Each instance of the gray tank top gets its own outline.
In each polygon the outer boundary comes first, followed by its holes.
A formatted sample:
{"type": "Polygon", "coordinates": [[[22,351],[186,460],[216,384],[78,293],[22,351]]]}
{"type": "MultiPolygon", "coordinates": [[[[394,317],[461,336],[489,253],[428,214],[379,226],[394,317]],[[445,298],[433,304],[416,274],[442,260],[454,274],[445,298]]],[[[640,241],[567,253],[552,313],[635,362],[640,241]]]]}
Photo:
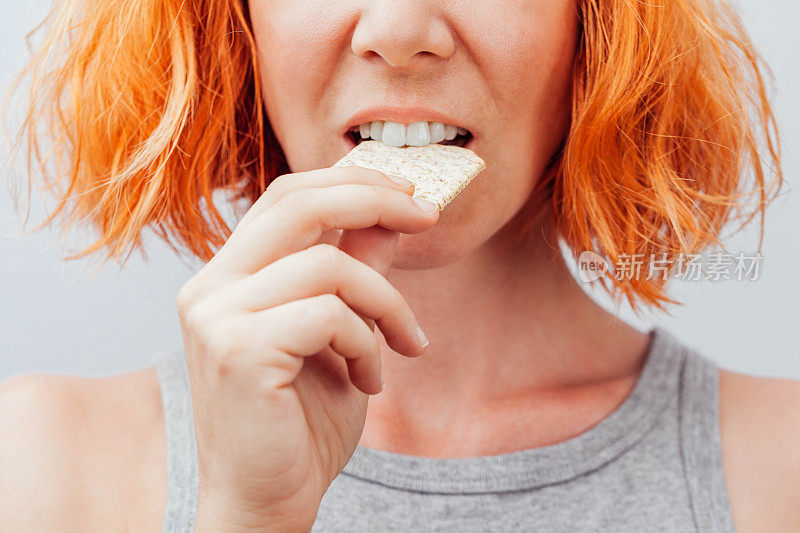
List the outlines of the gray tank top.
{"type": "MultiPolygon", "coordinates": [[[[503,531],[579,532],[588,531],[640,532],[645,531],[700,532],[734,532],[722,466],[718,414],[718,377],[716,364],[682,343],[669,331],[657,326],[649,332],[653,340],[642,372],[631,393],[614,412],[580,435],[555,444],[505,454],[467,458],[424,458],[359,447],[322,499],[312,531],[371,532],[451,531],[468,532],[503,531]]],[[[154,360],[162,392],[167,442],[167,503],[163,532],[192,532],[198,499],[198,472],[189,383],[183,350],[159,353],[154,360]]]]}

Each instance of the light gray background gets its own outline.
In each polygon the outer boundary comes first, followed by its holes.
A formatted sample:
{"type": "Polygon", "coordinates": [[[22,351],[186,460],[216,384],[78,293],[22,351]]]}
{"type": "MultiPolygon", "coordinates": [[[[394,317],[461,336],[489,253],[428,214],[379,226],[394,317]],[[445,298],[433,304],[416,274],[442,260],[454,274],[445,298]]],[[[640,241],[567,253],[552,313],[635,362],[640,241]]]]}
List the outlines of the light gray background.
{"type": "MultiPolygon", "coordinates": [[[[156,352],[182,346],[174,303],[178,289],[201,265],[196,261],[179,260],[164,244],[148,238],[148,261],[136,254],[121,272],[112,261],[94,277],[90,276],[97,263],[62,262],[58,232],[48,230],[29,236],[19,237],[20,226],[4,186],[0,192],[0,379],[19,372],[72,373],[90,375],[114,373],[148,365],[156,352]]],[[[749,373],[800,379],[800,272],[800,198],[797,191],[799,169],[797,147],[800,142],[800,100],[796,94],[800,81],[796,20],[800,20],[800,5],[794,0],[741,0],[740,5],[752,37],[772,67],[777,80],[776,110],[784,138],[785,170],[790,192],[774,205],[768,216],[760,279],[752,282],[672,282],[674,294],[686,304],[672,309],[672,316],[648,315],[639,320],[626,308],[621,314],[643,330],[659,323],[727,368],[749,373]]],[[[0,83],[21,66],[25,52],[23,35],[39,21],[50,4],[41,0],[6,0],[0,23],[0,83]]],[[[756,225],[730,243],[733,250],[755,251],[757,243],[756,225]]],[[[34,222],[41,220],[41,211],[34,210],[34,222]]]]}

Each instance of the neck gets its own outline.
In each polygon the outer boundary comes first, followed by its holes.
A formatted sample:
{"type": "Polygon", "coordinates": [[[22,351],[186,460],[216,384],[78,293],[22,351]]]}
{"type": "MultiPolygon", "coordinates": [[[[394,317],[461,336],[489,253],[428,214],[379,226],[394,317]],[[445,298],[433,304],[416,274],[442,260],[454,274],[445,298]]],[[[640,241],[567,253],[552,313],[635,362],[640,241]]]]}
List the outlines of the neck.
{"type": "Polygon", "coordinates": [[[422,418],[455,416],[494,403],[505,405],[520,398],[631,376],[641,367],[648,340],[646,335],[628,326],[594,302],[579,286],[561,256],[550,229],[543,235],[535,230],[516,246],[502,246],[501,234],[459,261],[439,268],[424,270],[391,270],[387,278],[406,298],[431,343],[420,357],[410,359],[397,355],[382,341],[385,391],[371,400],[363,442],[381,442],[374,432],[381,432],[379,420],[390,420],[397,414],[422,418]]]}

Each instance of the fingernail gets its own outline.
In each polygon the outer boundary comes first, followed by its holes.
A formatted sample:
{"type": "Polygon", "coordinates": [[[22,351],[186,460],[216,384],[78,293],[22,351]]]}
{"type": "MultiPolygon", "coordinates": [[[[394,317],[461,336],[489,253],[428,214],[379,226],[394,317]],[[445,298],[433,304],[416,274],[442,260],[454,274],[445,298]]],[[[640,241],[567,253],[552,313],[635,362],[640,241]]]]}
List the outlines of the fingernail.
{"type": "Polygon", "coordinates": [[[399,176],[391,175],[387,174],[387,177],[392,181],[400,185],[405,186],[409,186],[413,185],[413,182],[399,176]]]}
{"type": "Polygon", "coordinates": [[[412,199],[420,209],[424,211],[426,214],[431,215],[435,214],[438,210],[438,206],[430,201],[425,200],[421,198],[412,198],[412,199]]]}
{"type": "Polygon", "coordinates": [[[381,391],[383,391],[385,387],[385,382],[382,376],[381,379],[381,391]]]}
{"type": "Polygon", "coordinates": [[[421,346],[421,348],[425,348],[429,345],[429,341],[420,326],[418,324],[417,329],[417,334],[419,342],[421,346]]]}

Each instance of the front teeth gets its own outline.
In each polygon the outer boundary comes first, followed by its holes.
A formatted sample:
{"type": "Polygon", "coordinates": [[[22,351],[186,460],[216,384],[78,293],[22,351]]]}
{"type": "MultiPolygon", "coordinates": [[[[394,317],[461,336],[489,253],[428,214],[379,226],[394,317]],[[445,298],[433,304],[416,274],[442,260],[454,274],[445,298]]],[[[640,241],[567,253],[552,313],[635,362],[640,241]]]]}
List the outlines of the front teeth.
{"type": "Polygon", "coordinates": [[[403,124],[386,121],[373,121],[359,125],[357,129],[362,139],[369,139],[378,140],[389,146],[398,147],[407,146],[423,146],[438,143],[446,140],[451,142],[457,135],[466,135],[468,131],[462,128],[437,122],[430,123],[422,121],[414,122],[407,126],[403,124]]]}
{"type": "Polygon", "coordinates": [[[410,146],[424,146],[431,143],[431,137],[429,127],[427,122],[413,122],[408,127],[406,134],[406,144],[410,146]]]}
{"type": "Polygon", "coordinates": [[[387,146],[400,147],[404,146],[406,143],[406,125],[390,122],[384,122],[380,140],[387,146]]]}

